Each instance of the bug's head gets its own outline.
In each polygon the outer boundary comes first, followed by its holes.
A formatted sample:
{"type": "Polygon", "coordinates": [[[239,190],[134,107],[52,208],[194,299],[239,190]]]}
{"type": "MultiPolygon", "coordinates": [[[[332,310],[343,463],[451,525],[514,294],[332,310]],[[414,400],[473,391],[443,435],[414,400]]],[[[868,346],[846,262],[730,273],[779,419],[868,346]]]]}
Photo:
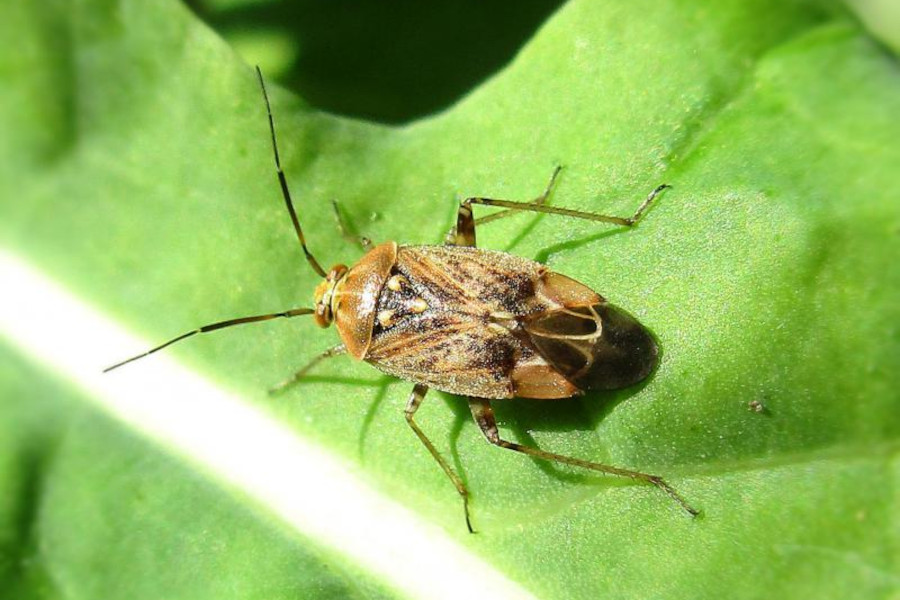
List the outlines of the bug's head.
{"type": "Polygon", "coordinates": [[[314,317],[317,325],[324,328],[329,326],[332,322],[334,317],[332,308],[332,304],[335,294],[335,288],[347,272],[348,268],[345,265],[339,264],[332,267],[330,271],[316,288],[314,296],[315,302],[315,312],[314,317]]]}

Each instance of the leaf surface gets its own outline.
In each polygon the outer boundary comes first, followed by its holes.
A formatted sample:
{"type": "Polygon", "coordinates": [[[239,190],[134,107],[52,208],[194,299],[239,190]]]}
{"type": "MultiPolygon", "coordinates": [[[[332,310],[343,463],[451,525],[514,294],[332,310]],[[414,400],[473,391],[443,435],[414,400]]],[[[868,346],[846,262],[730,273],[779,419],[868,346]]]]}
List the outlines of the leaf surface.
{"type": "MultiPolygon", "coordinates": [[[[467,535],[455,491],[403,423],[402,410],[411,385],[383,377],[365,364],[335,358],[283,395],[271,399],[265,391],[337,341],[335,332],[317,330],[310,319],[266,323],[199,337],[167,350],[170,356],[363,471],[370,484],[438,526],[480,559],[539,598],[654,597],[889,597],[900,584],[896,508],[900,343],[900,206],[891,185],[900,156],[900,75],[896,62],[838,5],[807,2],[723,2],[714,11],[701,1],[568,3],[546,20],[510,63],[443,111],[398,127],[331,115],[269,81],[283,162],[309,243],[321,263],[355,263],[361,253],[338,235],[330,202],[336,198],[354,229],[376,240],[435,244],[451,224],[458,199],[470,195],[526,200],[539,194],[557,163],[566,167],[551,202],[573,208],[627,216],[660,182],[673,185],[633,231],[525,214],[483,227],[478,244],[536,259],[590,286],[640,319],[661,340],[662,364],[647,384],[619,392],[556,402],[518,400],[496,406],[506,436],[556,452],[663,475],[704,514],[693,521],[656,490],[528,460],[486,445],[461,399],[433,393],[419,413],[422,426],[468,481],[478,536],[467,535]]],[[[316,279],[304,263],[280,199],[260,92],[252,69],[226,43],[178,3],[85,3],[8,7],[4,26],[16,45],[0,54],[0,67],[15,83],[0,105],[0,244],[123,326],[159,341],[209,321],[309,305],[316,279]]],[[[12,345],[4,349],[0,497],[0,586],[27,597],[187,597],[392,597],[397,586],[291,530],[181,457],[103,413],[68,381],[24,358],[12,345]]]]}

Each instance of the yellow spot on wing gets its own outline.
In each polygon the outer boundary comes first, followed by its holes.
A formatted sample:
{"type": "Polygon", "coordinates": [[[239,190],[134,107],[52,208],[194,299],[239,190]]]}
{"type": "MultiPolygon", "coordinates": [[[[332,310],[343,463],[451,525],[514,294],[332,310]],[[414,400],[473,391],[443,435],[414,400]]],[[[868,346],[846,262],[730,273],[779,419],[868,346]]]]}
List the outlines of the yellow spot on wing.
{"type": "Polygon", "coordinates": [[[407,279],[401,275],[395,275],[390,277],[387,283],[388,288],[393,291],[400,291],[404,284],[408,283],[407,279]]]}

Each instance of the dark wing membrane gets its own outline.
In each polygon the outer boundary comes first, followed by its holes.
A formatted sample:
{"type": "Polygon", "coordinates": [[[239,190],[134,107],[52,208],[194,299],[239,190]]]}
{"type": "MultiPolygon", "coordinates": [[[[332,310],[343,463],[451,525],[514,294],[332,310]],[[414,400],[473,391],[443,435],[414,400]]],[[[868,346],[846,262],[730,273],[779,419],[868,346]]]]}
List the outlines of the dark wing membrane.
{"type": "Polygon", "coordinates": [[[569,380],[583,390],[617,389],[629,386],[646,378],[655,366],[658,352],[656,344],[649,332],[632,317],[617,307],[604,302],[589,306],[565,308],[539,314],[525,321],[525,329],[534,345],[545,360],[569,380]]]}
{"type": "Polygon", "coordinates": [[[502,327],[490,325],[462,314],[427,311],[414,318],[406,320],[380,332],[374,336],[365,360],[388,374],[427,385],[436,389],[456,394],[490,398],[509,398],[514,394],[509,376],[519,356],[534,354],[502,327]]]}

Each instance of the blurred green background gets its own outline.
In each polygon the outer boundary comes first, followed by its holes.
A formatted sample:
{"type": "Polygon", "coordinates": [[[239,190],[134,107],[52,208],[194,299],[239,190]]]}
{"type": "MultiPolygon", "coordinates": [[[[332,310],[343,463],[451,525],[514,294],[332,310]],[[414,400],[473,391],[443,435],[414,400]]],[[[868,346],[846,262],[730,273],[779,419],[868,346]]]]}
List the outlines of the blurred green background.
{"type": "MultiPolygon", "coordinates": [[[[497,406],[502,428],[510,437],[545,449],[665,475],[704,515],[691,521],[655,490],[546,465],[488,447],[457,397],[434,393],[420,412],[422,425],[468,482],[478,536],[467,535],[456,493],[402,421],[409,384],[381,376],[367,365],[338,358],[274,401],[265,391],[337,339],[307,322],[269,323],[187,341],[168,355],[354,467],[356,476],[429,521],[478,559],[538,598],[895,598],[900,588],[897,451],[900,438],[900,200],[892,185],[900,157],[900,28],[894,3],[668,0],[664,2],[215,2],[56,1],[0,7],[0,251],[30,266],[128,330],[158,341],[205,322],[308,304],[316,282],[301,258],[281,204],[254,63],[267,73],[286,171],[311,247],[323,263],[354,262],[360,253],[338,236],[329,200],[336,199],[355,230],[379,240],[434,244],[449,227],[458,199],[473,194],[527,201],[541,191],[555,164],[565,165],[553,204],[626,215],[660,182],[674,185],[638,227],[628,232],[524,214],[480,231],[479,244],[536,259],[584,282],[640,318],[659,337],[663,353],[659,371],[642,387],[558,402],[518,401],[497,406]]],[[[0,598],[397,598],[397,581],[358,564],[305,531],[296,531],[186,454],[116,416],[84,390],[79,374],[63,374],[0,330],[0,598]]],[[[84,351],[102,363],[120,358],[84,339],[84,351]]],[[[220,425],[213,413],[197,429],[220,425]]]]}

